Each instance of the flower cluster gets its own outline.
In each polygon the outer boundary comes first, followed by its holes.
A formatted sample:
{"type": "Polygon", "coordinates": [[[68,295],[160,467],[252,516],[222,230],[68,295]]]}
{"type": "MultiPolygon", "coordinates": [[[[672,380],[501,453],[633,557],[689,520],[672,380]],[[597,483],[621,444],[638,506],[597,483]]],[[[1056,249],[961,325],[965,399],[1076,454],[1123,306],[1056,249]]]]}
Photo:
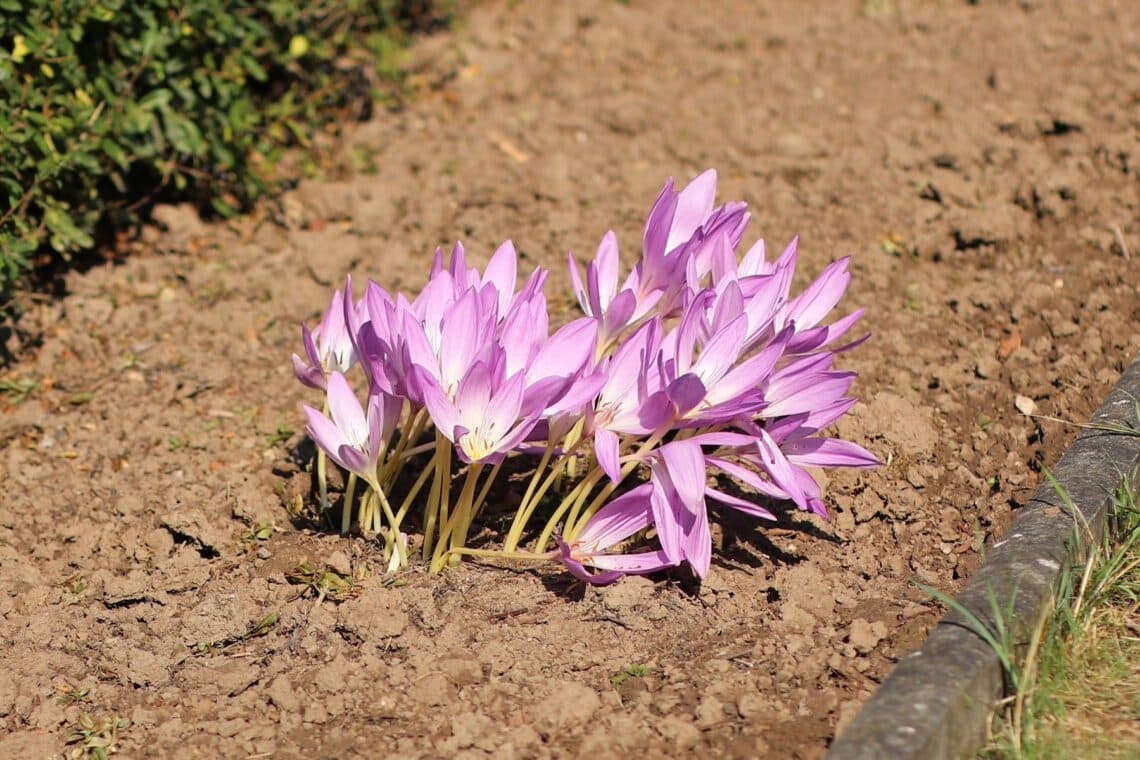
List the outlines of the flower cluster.
{"type": "Polygon", "coordinates": [[[414,299],[370,281],[358,299],[349,278],[314,331],[302,326],[305,355],[292,357],[299,381],[326,392],[324,410],[305,406],[309,434],[317,444],[322,506],[326,506],[324,456],[349,472],[341,529],[350,530],[357,485],[368,486],[356,509],[361,530],[383,536],[391,570],[408,563],[408,536],[401,528],[413,505],[421,506],[422,556],[437,571],[466,553],[562,562],[574,576],[595,584],[686,563],[702,578],[708,571],[711,552],[709,500],[761,519],[775,519],[765,504],[784,501],[825,516],[820,490],[807,467],[874,466],[879,460],[855,443],[819,435],[856,402],[849,392],[856,373],[835,368],[835,357],[866,339],[843,340],[863,310],[824,323],[849,284],[848,258],[833,262],[800,294],[790,293],[797,257],[796,240],[771,260],[762,241],[739,253],[749,215],[743,202],[714,206],[717,174],[709,169],[679,191],[668,181],[648,214],[639,261],[622,280],[616,235],[608,232],[584,270],[570,254],[569,274],[584,316],[551,331],[544,289],[547,272],[537,268],[520,286],[517,253],[509,241],[498,248],[482,271],[468,265],[463,245],[456,244],[447,260],[437,249],[428,283],[414,299]],[[520,455],[537,460],[499,551],[467,547],[469,529],[493,490],[505,459],[520,455]],[[408,462],[418,456],[427,462],[394,507],[393,488],[408,462]],[[751,499],[710,486],[710,474],[722,473],[754,493],[751,499]],[[344,375],[357,365],[368,383],[363,403],[344,375]],[[621,553],[630,538],[655,536],[657,548],[621,553]],[[530,526],[541,505],[547,505],[543,527],[530,526]],[[519,549],[526,538],[535,540],[531,551],[519,549]]]}

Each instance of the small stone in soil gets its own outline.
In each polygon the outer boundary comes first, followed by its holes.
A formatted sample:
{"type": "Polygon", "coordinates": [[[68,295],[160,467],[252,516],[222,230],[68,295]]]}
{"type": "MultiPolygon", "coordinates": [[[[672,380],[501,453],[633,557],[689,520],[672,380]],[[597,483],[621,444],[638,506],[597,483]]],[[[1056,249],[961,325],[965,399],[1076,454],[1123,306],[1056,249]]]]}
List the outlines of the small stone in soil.
{"type": "Polygon", "coordinates": [[[1033,415],[1036,410],[1036,404],[1034,400],[1027,396],[1018,394],[1020,395],[1015,396],[1014,403],[1015,408],[1022,414],[1028,416],[1033,415]]]}
{"type": "Polygon", "coordinates": [[[600,706],[600,699],[594,690],[578,682],[567,681],[555,685],[551,694],[534,708],[534,726],[543,737],[548,737],[560,730],[584,723],[590,719],[600,706]]]}
{"type": "Polygon", "coordinates": [[[872,651],[886,635],[886,625],[881,621],[870,622],[863,619],[856,619],[852,624],[849,639],[850,643],[860,655],[865,655],[872,651]]]}

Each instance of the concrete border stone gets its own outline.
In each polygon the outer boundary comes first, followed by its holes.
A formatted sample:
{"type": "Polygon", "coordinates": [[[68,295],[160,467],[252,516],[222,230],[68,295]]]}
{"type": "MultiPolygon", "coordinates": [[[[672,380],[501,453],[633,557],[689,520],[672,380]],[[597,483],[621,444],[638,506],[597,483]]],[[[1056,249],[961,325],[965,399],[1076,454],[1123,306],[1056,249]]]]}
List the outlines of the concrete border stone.
{"type": "MultiPolygon", "coordinates": [[[[1071,510],[1057,489],[1043,481],[1028,504],[1020,510],[1007,534],[991,546],[987,558],[956,600],[993,630],[997,613],[1012,623],[1014,641],[1025,643],[1032,628],[1049,609],[1053,589],[1065,566],[1082,562],[1090,542],[1102,540],[1114,493],[1124,477],[1135,490],[1140,472],[1140,436],[1103,429],[1120,426],[1140,429],[1135,405],[1140,397],[1140,358],[1138,354],[1051,472],[1076,510],[1071,510]]],[[[919,650],[902,659],[831,747],[826,760],[935,760],[973,756],[985,742],[991,710],[1004,691],[1003,672],[997,656],[961,614],[951,611],[935,626],[919,650]]]]}

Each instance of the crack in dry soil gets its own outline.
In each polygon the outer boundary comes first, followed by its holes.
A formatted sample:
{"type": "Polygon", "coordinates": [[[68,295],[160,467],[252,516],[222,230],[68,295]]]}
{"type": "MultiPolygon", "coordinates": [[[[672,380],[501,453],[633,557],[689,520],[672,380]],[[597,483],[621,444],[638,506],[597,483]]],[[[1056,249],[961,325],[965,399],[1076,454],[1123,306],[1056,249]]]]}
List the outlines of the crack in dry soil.
{"type": "Polygon", "coordinates": [[[485,3],[471,9],[457,30],[421,40],[409,61],[421,97],[328,143],[329,163],[346,171],[305,182],[283,199],[281,215],[205,225],[183,208],[160,209],[165,228],[118,264],[68,276],[68,294],[29,313],[44,342],[8,371],[40,387],[0,413],[0,485],[5,495],[0,544],[0,754],[13,758],[59,755],[79,711],[131,720],[119,733],[121,757],[373,757],[382,751],[417,757],[673,756],[696,748],[725,756],[817,757],[898,658],[918,642],[939,613],[914,581],[953,592],[1076,431],[1017,413],[1014,396],[1030,397],[1041,415],[1084,420],[1140,345],[1137,332],[1139,8],[1134,2],[838,3],[812,14],[800,2],[726,3],[703,15],[686,2],[485,3]],[[433,247],[460,237],[479,260],[510,236],[531,262],[552,267],[551,302],[569,304],[564,251],[589,252],[612,226],[631,261],[643,214],[668,174],[683,182],[708,165],[721,171],[721,197],[749,200],[756,234],[777,246],[799,232],[805,278],[841,254],[855,255],[847,306],[865,305],[873,340],[847,356],[863,400],[838,430],[890,462],[878,471],[826,473],[831,521],[787,513],[774,528],[728,523],[707,583],[632,578],[605,590],[582,590],[554,572],[504,572],[474,562],[432,578],[415,571],[387,585],[375,574],[344,599],[303,597],[285,579],[302,561],[379,568],[377,546],[296,526],[286,511],[309,484],[278,432],[302,427],[298,404],[309,398],[290,373],[301,318],[313,321],[346,271],[409,290],[422,284],[433,247]],[[279,529],[251,547],[241,534],[265,518],[279,529]],[[273,612],[278,621],[261,636],[240,637],[273,612]],[[196,643],[237,641],[195,657],[196,643]],[[56,698],[89,687],[81,705],[56,698]],[[635,664],[643,675],[610,682],[635,664]]]}

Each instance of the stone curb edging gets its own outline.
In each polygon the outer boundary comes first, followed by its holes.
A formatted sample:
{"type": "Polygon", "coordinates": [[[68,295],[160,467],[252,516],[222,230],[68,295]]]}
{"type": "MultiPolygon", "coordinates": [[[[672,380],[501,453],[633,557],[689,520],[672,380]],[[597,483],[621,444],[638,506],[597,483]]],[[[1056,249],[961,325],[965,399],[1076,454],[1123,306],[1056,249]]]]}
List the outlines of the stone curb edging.
{"type": "MultiPolygon", "coordinates": [[[[1052,484],[1043,481],[1025,507],[1021,508],[1007,534],[993,545],[982,567],[974,574],[956,601],[992,629],[998,611],[1011,622],[1015,642],[1027,642],[1029,631],[1050,606],[1053,587],[1065,566],[1081,561],[1090,541],[1102,540],[1113,496],[1123,476],[1134,490],[1140,479],[1140,436],[1085,427],[1051,472],[1080,514],[1074,516],[1052,484]]],[[[974,755],[986,741],[990,713],[1003,692],[1003,673],[998,657],[960,613],[951,611],[936,625],[918,650],[900,661],[828,751],[826,760],[880,759],[905,760],[937,760],[974,755]]],[[[1140,398],[1140,355],[1136,356],[1088,423],[1136,428],[1136,400],[1140,398]]]]}

